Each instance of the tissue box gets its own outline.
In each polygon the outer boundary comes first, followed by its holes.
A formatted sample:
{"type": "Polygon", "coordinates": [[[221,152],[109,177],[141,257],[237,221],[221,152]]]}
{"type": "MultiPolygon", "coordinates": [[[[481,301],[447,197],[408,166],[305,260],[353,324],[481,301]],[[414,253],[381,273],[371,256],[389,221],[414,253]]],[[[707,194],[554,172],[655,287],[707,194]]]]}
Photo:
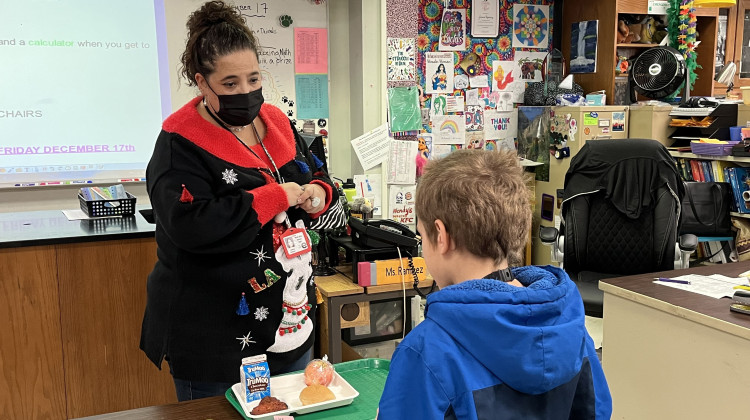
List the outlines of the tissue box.
{"type": "Polygon", "coordinates": [[[586,97],[586,101],[588,106],[601,106],[605,105],[606,101],[606,94],[601,93],[603,94],[587,94],[586,97]]]}

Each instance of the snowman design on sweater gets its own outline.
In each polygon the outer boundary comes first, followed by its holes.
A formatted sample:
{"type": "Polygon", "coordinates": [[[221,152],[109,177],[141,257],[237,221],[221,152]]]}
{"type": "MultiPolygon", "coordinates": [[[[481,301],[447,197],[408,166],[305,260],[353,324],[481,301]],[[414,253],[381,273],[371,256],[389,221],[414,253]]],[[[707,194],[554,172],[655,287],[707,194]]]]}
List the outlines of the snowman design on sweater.
{"type": "MultiPolygon", "coordinates": [[[[277,353],[284,353],[300,347],[308,339],[314,328],[307,314],[311,307],[308,301],[307,289],[308,283],[312,281],[311,251],[289,259],[286,255],[282,246],[278,246],[275,251],[275,257],[287,274],[287,278],[283,293],[283,301],[282,305],[283,315],[280,325],[277,329],[274,343],[266,351],[277,353]]],[[[304,223],[300,220],[296,222],[295,227],[304,229],[304,223]]]]}

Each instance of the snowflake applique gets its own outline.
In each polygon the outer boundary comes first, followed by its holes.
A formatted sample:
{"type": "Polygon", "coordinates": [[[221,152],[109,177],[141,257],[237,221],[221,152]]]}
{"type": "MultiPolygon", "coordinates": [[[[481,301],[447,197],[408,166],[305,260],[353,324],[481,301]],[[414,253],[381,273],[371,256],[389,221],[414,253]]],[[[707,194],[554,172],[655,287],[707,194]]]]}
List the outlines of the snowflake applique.
{"type": "Polygon", "coordinates": [[[262,244],[261,249],[255,252],[251,251],[249,252],[250,254],[255,256],[255,257],[258,262],[258,266],[260,267],[261,263],[270,258],[264,250],[264,246],[262,244]]]}
{"type": "Polygon", "coordinates": [[[250,343],[256,343],[256,341],[252,340],[251,333],[252,332],[248,332],[248,334],[244,336],[235,338],[237,339],[242,343],[242,347],[241,351],[245,349],[246,346],[249,346],[250,343]]]}
{"type": "Polygon", "coordinates": [[[268,308],[262,306],[257,308],[256,309],[254,314],[256,320],[261,321],[265,320],[268,316],[269,312],[268,308]]]}
{"type": "Polygon", "coordinates": [[[237,174],[235,173],[233,169],[227,169],[222,172],[222,177],[224,181],[228,184],[235,184],[238,180],[237,174]]]}

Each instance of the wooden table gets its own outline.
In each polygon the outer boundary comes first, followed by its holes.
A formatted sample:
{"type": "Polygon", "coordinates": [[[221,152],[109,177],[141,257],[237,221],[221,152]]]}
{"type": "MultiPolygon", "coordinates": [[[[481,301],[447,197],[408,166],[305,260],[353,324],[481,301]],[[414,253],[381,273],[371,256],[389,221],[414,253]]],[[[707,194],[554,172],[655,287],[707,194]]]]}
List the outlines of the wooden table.
{"type": "Polygon", "coordinates": [[[88,420],[139,420],[146,419],[155,420],[160,419],[165,420],[169,419],[190,420],[204,420],[211,419],[215,420],[226,419],[243,419],[243,417],[227,400],[225,396],[218,396],[203,399],[150,407],[99,415],[84,418],[88,420]]]}
{"type": "MultiPolygon", "coordinates": [[[[316,278],[316,284],[324,300],[323,304],[319,306],[318,316],[320,317],[321,324],[327,327],[318,337],[327,343],[327,349],[328,359],[333,363],[338,363],[342,361],[341,319],[341,308],[344,304],[398,298],[402,298],[405,292],[407,299],[417,294],[410,283],[406,283],[404,292],[401,284],[391,284],[366,287],[362,287],[352,281],[351,276],[351,265],[338,267],[336,275],[316,278]]],[[[428,275],[428,279],[419,283],[420,290],[424,293],[428,293],[433,281],[428,275]]],[[[410,331],[410,323],[406,322],[406,332],[410,331]]]]}
{"type": "Polygon", "coordinates": [[[654,277],[672,277],[687,274],[721,274],[732,277],[750,269],[750,262],[739,262],[602,280],[599,285],[604,294],[603,339],[603,366],[613,399],[613,419],[658,419],[675,418],[700,419],[733,417],[744,411],[738,407],[747,399],[750,387],[750,316],[729,311],[731,300],[714,298],[653,283],[654,277]]]}

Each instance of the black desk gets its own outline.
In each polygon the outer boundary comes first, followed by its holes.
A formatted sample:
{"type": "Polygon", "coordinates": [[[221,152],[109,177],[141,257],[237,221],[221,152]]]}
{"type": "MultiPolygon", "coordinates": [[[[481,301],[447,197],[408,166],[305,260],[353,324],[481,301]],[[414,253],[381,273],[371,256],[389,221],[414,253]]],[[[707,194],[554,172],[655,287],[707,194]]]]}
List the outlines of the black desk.
{"type": "Polygon", "coordinates": [[[138,211],[132,216],[119,218],[106,218],[91,220],[81,220],[69,221],[60,210],[8,213],[0,213],[0,248],[6,248],[47,245],[77,243],[107,240],[145,238],[154,237],[155,225],[148,223],[138,211]]]}

